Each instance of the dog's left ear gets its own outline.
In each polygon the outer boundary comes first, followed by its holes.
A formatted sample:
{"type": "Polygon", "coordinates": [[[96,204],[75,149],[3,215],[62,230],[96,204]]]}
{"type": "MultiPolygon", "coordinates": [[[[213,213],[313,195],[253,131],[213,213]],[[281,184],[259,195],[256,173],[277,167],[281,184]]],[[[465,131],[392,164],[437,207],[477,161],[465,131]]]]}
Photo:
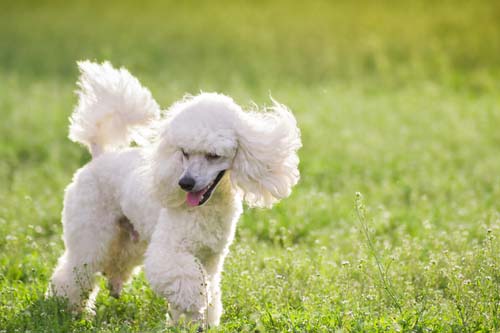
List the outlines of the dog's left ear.
{"type": "Polygon", "coordinates": [[[293,186],[298,182],[300,176],[298,168],[299,159],[296,152],[301,146],[300,133],[293,115],[286,107],[273,100],[273,106],[262,112],[242,112],[236,123],[236,132],[238,136],[238,150],[234,159],[231,176],[233,184],[243,192],[243,198],[250,206],[269,207],[281,199],[289,195],[293,186]]]}

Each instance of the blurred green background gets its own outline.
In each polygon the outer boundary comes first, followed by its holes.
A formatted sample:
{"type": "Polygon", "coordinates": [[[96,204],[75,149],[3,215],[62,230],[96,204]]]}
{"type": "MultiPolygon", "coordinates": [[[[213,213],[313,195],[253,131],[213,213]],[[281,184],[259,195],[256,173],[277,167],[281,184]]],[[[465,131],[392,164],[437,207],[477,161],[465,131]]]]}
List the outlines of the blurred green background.
{"type": "Polygon", "coordinates": [[[225,313],[220,331],[386,331],[450,331],[499,330],[500,277],[497,263],[500,231],[500,130],[500,2],[494,1],[172,1],[2,1],[0,11],[0,331],[162,331],[166,303],[152,294],[140,273],[117,302],[104,291],[98,297],[96,316],[89,318],[67,314],[58,303],[43,300],[43,292],[62,247],[60,217],[64,189],[75,170],[89,160],[87,151],[66,139],[69,116],[76,101],[77,60],[111,61],[114,65],[127,67],[151,92],[164,109],[187,93],[216,91],[230,95],[244,107],[270,104],[270,95],[292,109],[302,130],[301,181],[290,197],[271,210],[247,210],[242,219],[223,278],[225,313]],[[362,192],[364,200],[356,202],[355,192],[362,192]]]}

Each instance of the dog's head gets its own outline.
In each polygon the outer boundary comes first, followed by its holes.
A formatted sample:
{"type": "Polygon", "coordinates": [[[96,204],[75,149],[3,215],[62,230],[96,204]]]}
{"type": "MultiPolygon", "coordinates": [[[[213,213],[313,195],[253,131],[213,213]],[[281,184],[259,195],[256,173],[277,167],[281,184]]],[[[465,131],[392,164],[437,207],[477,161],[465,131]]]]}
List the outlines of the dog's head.
{"type": "Polygon", "coordinates": [[[270,206],[280,199],[289,195],[292,187],[296,184],[299,178],[297,150],[301,147],[300,134],[293,116],[284,106],[276,103],[266,112],[244,112],[230,97],[212,93],[203,93],[197,96],[187,98],[171,107],[162,128],[154,159],[154,174],[157,193],[162,201],[169,205],[201,206],[208,202],[220,183],[229,180],[231,185],[240,192],[247,203],[252,206],[270,206]]]}

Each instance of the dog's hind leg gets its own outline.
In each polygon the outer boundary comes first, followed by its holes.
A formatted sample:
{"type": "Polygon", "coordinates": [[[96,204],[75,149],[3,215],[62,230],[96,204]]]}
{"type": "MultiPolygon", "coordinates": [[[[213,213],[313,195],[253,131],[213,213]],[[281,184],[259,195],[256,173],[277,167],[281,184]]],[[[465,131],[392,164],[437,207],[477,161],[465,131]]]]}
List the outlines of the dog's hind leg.
{"type": "Polygon", "coordinates": [[[66,251],[60,259],[51,279],[51,294],[67,298],[71,307],[75,310],[80,311],[86,305],[90,310],[93,306],[93,300],[91,296],[95,296],[96,292],[92,292],[95,288],[95,273],[102,271],[102,263],[108,251],[110,240],[110,234],[97,232],[92,235],[83,233],[80,236],[80,240],[77,245],[72,242],[66,242],[66,251]],[[88,246],[81,246],[86,243],[88,246]]]}
{"type": "Polygon", "coordinates": [[[81,311],[84,307],[87,300],[91,294],[95,283],[94,279],[95,269],[95,264],[92,262],[84,263],[73,257],[69,251],[66,251],[59,259],[58,264],[51,278],[48,295],[62,297],[67,299],[72,309],[76,311],[81,311]]]}
{"type": "MultiPolygon", "coordinates": [[[[102,263],[108,252],[110,246],[118,231],[115,222],[118,214],[101,198],[95,194],[94,184],[87,181],[85,186],[69,186],[66,192],[63,214],[65,252],[60,258],[51,279],[48,294],[67,298],[71,307],[78,311],[83,308],[89,296],[96,295],[92,292],[95,287],[95,273],[102,270],[102,263]]],[[[86,305],[92,307],[92,298],[86,305]]]]}
{"type": "Polygon", "coordinates": [[[141,243],[139,235],[130,221],[126,217],[122,217],[116,222],[119,229],[118,235],[115,239],[112,244],[103,269],[103,272],[108,279],[108,288],[111,296],[118,298],[124,284],[129,278],[134,268],[141,263],[145,248],[145,243],[141,243]]]}
{"type": "MultiPolygon", "coordinates": [[[[129,279],[132,274],[133,269],[138,265],[135,263],[131,264],[130,262],[125,262],[125,260],[117,260],[125,264],[118,270],[111,272],[105,272],[108,279],[107,287],[111,296],[115,298],[120,298],[121,291],[124,285],[129,279]]],[[[122,259],[128,259],[127,257],[122,259]]]]}

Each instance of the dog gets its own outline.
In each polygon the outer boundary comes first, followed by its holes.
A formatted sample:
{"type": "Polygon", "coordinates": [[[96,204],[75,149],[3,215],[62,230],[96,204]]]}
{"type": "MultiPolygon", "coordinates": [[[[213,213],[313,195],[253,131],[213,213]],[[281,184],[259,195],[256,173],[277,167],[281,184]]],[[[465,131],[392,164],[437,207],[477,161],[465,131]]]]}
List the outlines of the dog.
{"type": "Polygon", "coordinates": [[[180,321],[218,326],[223,309],[221,300],[220,281],[224,261],[234,237],[236,224],[243,210],[243,202],[252,207],[269,207],[289,195],[299,179],[297,150],[301,147],[300,133],[293,115],[285,106],[274,101],[272,106],[263,111],[245,111],[229,97],[215,93],[202,93],[184,98],[163,112],[146,88],[124,68],[116,69],[108,62],[100,64],[87,61],[78,62],[80,73],[77,105],[70,119],[69,139],[87,146],[92,157],[90,162],[77,171],[65,191],[62,217],[65,252],[59,259],[49,285],[48,295],[66,298],[71,307],[76,310],[91,309],[96,294],[95,275],[100,272],[106,277],[111,295],[117,297],[135,267],[144,264],[145,275],[152,289],[167,300],[174,325],[180,321]]]}

